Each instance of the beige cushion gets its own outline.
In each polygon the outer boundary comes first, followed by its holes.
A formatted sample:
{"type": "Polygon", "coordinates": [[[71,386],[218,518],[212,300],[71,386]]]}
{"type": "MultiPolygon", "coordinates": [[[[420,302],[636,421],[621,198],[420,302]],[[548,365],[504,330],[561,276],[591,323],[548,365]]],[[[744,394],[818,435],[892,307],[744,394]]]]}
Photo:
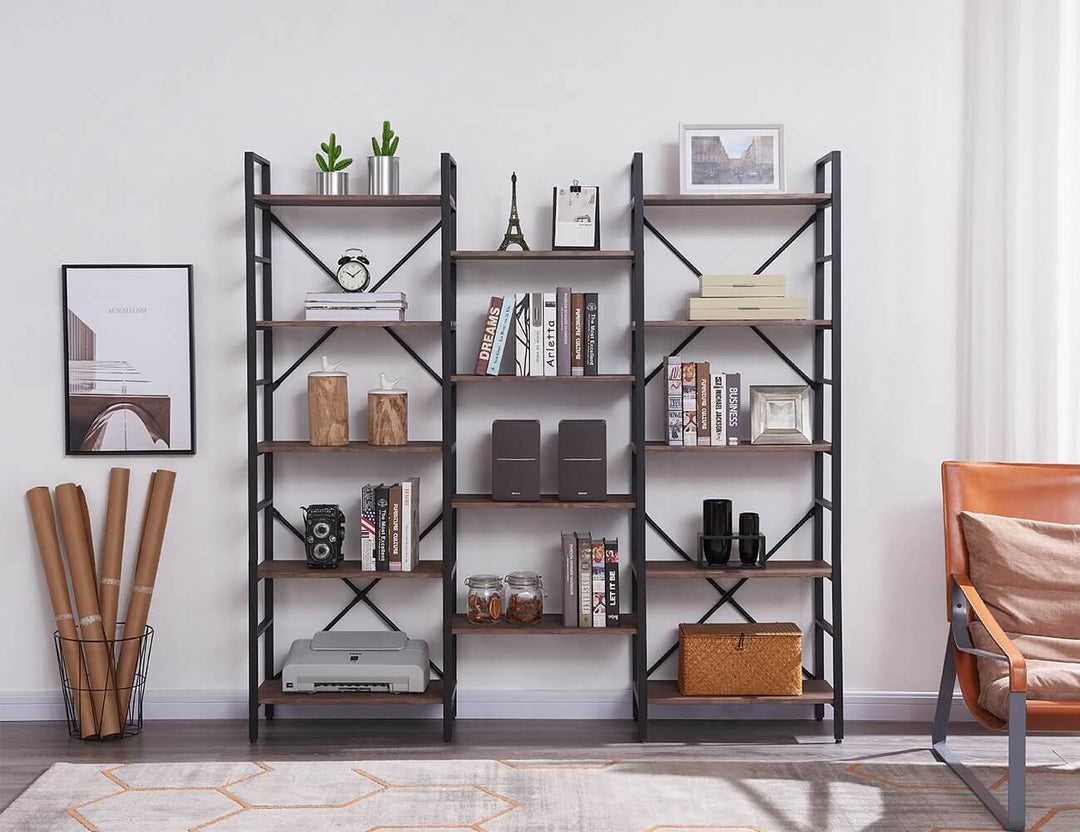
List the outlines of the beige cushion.
{"type": "MultiPolygon", "coordinates": [[[[973,584],[1004,631],[1027,661],[1028,699],[1080,701],[1080,525],[1068,525],[992,515],[961,512],[960,520],[969,557],[969,573],[973,584]]],[[[1008,665],[1003,661],[979,658],[978,662],[981,688],[980,705],[1002,719],[1007,719],[1008,665]]],[[[981,623],[972,622],[971,633],[975,647],[989,652],[1001,653],[981,623]]]]}

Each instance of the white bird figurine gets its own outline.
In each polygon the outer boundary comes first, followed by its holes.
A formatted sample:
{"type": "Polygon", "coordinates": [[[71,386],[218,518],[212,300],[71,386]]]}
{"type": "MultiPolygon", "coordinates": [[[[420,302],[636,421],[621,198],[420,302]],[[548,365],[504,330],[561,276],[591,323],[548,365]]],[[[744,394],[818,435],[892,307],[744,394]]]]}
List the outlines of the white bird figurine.
{"type": "Polygon", "coordinates": [[[403,376],[392,380],[388,380],[384,372],[379,372],[380,385],[380,389],[385,390],[392,390],[396,389],[398,384],[403,380],[403,376]]]}
{"type": "Polygon", "coordinates": [[[326,355],[321,356],[322,372],[327,373],[335,372],[341,365],[344,361],[339,361],[331,365],[326,355]]]}

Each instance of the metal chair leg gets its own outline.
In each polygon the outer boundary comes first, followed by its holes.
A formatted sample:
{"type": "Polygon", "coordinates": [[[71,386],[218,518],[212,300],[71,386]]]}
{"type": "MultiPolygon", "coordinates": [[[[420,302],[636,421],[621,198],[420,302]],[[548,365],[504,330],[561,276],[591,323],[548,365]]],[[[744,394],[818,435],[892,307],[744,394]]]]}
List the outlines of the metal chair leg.
{"type": "Polygon", "coordinates": [[[947,745],[947,731],[953,696],[956,674],[953,638],[951,632],[947,642],[943,671],[932,732],[932,750],[935,757],[946,764],[968,787],[1008,832],[1021,832],[1025,829],[1026,783],[1026,695],[1022,692],[1011,692],[1009,698],[1008,805],[1004,807],[961,761],[947,745]]]}

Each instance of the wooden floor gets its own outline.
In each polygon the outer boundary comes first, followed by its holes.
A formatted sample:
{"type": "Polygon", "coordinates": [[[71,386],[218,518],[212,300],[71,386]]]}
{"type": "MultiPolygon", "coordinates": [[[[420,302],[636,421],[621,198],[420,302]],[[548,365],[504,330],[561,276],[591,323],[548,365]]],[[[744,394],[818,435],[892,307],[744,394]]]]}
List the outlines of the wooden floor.
{"type": "MultiPolygon", "coordinates": [[[[114,743],[83,742],[69,738],[63,722],[0,722],[0,806],[5,806],[54,762],[129,762],[415,758],[612,759],[672,759],[820,761],[859,759],[929,746],[929,725],[910,723],[848,722],[848,738],[839,746],[833,741],[830,721],[726,722],[654,721],[649,744],[637,743],[631,721],[560,721],[458,720],[455,743],[443,744],[438,721],[352,720],[277,720],[263,725],[260,742],[249,745],[243,721],[162,721],[145,723],[143,734],[114,743]]],[[[972,724],[954,725],[954,748],[968,761],[1000,764],[1005,760],[1006,737],[988,734],[972,724]]],[[[1030,765],[1080,763],[1080,735],[1029,737],[1028,760],[1030,765]]]]}

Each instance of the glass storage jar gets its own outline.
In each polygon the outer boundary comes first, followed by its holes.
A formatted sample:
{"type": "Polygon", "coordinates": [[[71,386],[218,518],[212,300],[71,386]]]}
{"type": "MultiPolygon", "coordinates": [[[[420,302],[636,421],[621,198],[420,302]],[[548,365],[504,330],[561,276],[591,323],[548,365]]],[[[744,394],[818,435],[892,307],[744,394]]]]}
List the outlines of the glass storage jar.
{"type": "Polygon", "coordinates": [[[465,585],[469,588],[467,599],[467,618],[472,623],[497,623],[502,618],[502,581],[497,575],[491,574],[470,575],[465,581],[465,585]]]}
{"type": "Polygon", "coordinates": [[[537,573],[529,571],[510,572],[504,579],[507,587],[506,618],[509,623],[535,623],[541,621],[544,595],[542,579],[537,573]]]}

